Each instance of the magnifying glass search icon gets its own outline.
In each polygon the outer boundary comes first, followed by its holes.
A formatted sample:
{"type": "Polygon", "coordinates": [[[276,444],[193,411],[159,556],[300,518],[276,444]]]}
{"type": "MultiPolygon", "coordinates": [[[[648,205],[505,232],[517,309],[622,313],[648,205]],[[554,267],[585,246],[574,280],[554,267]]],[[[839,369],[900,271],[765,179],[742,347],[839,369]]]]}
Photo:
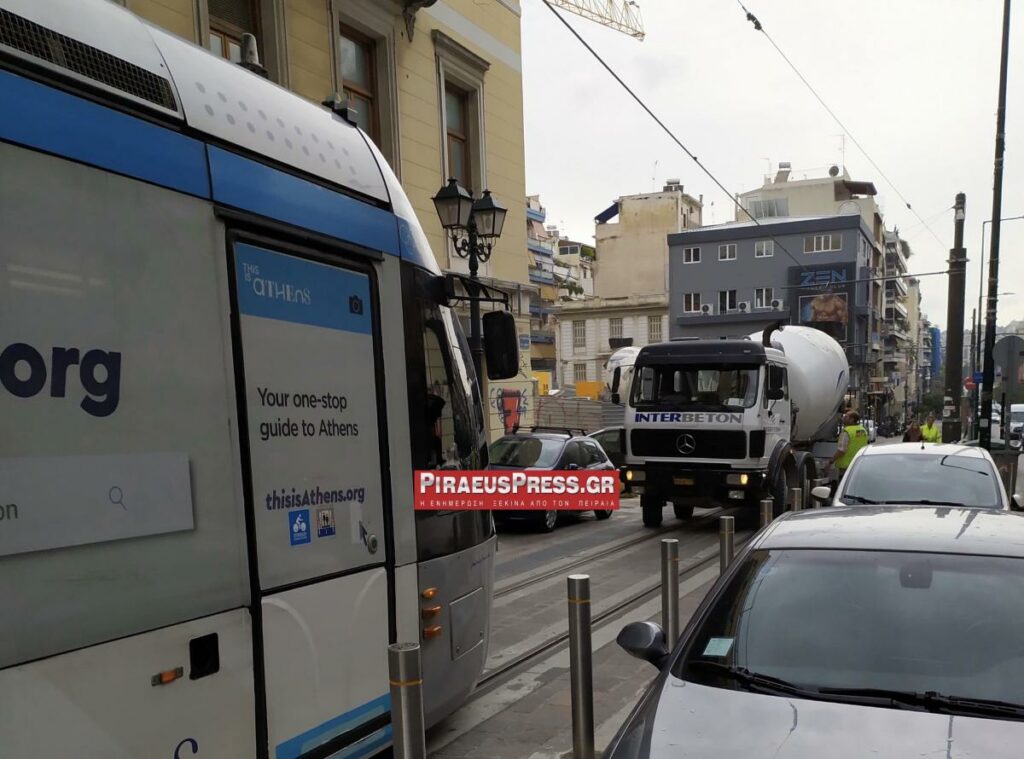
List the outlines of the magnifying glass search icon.
{"type": "Polygon", "coordinates": [[[126,511],[126,507],[123,501],[123,490],[118,486],[112,486],[109,491],[109,500],[114,505],[120,505],[126,511]]]}

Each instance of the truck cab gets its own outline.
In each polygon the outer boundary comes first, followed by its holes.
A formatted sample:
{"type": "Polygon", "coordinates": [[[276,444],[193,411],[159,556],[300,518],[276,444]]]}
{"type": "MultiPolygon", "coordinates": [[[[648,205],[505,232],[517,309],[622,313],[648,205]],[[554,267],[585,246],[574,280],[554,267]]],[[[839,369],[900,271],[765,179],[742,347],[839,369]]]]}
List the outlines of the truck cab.
{"type": "Polygon", "coordinates": [[[677,518],[688,519],[696,506],[739,504],[755,507],[761,498],[772,497],[777,514],[784,510],[789,489],[800,488],[806,497],[820,465],[812,454],[835,427],[834,416],[846,385],[847,367],[841,348],[819,332],[787,326],[785,339],[771,340],[776,327],[746,338],[686,339],[645,346],[636,356],[629,388],[613,379],[613,400],[624,404],[623,477],[640,494],[645,526],[659,525],[664,504],[671,501],[677,518]],[[826,378],[836,369],[836,387],[826,378]]]}

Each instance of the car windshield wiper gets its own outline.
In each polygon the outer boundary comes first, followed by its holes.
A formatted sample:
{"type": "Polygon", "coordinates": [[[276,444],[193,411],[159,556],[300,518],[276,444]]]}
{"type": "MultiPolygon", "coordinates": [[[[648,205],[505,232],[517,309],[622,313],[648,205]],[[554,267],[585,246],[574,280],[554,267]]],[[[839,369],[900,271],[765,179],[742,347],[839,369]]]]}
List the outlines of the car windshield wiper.
{"type": "Polygon", "coordinates": [[[1024,704],[998,700],[974,698],[942,694],[934,691],[919,692],[883,689],[879,688],[841,688],[823,687],[818,689],[820,695],[859,698],[884,699],[890,701],[893,706],[909,706],[942,713],[959,713],[982,716],[1013,717],[1024,720],[1024,704]]]}
{"type": "MultiPolygon", "coordinates": [[[[908,500],[902,500],[886,501],[885,503],[904,505],[922,505],[945,506],[967,508],[969,505],[959,502],[946,501],[926,499],[912,499],[908,500]]],[[[995,506],[990,507],[995,509],[995,506]]]]}
{"type": "Polygon", "coordinates": [[[775,695],[791,695],[809,698],[815,697],[818,692],[814,689],[804,688],[780,678],[751,671],[743,667],[705,660],[694,660],[687,663],[691,667],[697,669],[705,669],[741,684],[750,689],[775,695]]]}
{"type": "Polygon", "coordinates": [[[862,496],[852,494],[844,494],[839,497],[839,500],[845,502],[849,501],[854,503],[867,504],[876,504],[879,502],[862,496]]]}

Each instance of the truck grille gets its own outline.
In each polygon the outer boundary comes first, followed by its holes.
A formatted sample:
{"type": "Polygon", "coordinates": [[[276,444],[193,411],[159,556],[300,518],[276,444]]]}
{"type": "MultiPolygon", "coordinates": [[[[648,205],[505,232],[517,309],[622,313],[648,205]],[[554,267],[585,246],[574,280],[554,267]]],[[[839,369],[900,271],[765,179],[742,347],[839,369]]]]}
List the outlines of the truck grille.
{"type": "Polygon", "coordinates": [[[643,456],[673,458],[727,459],[742,459],[747,457],[747,437],[745,431],[689,429],[633,429],[630,434],[631,451],[634,456],[643,456]]]}

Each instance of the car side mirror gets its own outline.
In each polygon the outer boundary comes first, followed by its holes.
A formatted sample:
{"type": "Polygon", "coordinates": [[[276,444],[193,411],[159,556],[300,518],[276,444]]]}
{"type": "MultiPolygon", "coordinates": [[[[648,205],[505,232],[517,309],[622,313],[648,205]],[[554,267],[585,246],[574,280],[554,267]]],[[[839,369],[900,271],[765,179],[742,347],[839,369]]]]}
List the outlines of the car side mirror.
{"type": "Polygon", "coordinates": [[[519,347],[514,316],[510,312],[498,310],[485,313],[482,318],[483,336],[483,345],[486,363],[487,376],[491,380],[509,379],[518,376],[520,369],[519,347]]]}
{"type": "Polygon", "coordinates": [[[580,466],[578,464],[574,463],[569,463],[566,468],[568,471],[572,471],[579,470],[580,466]]]}
{"type": "Polygon", "coordinates": [[[1018,493],[1014,493],[1011,498],[1011,510],[1016,511],[1024,511],[1024,496],[1018,493]]]}
{"type": "Polygon", "coordinates": [[[816,486],[811,491],[811,497],[816,500],[822,502],[828,501],[831,497],[831,489],[827,486],[816,486]]]}
{"type": "Polygon", "coordinates": [[[613,372],[611,387],[611,402],[614,404],[619,405],[621,400],[619,390],[621,379],[621,367],[616,367],[613,372]]]}
{"type": "Polygon", "coordinates": [[[647,621],[629,623],[621,630],[616,639],[617,644],[633,657],[650,663],[660,669],[667,659],[670,652],[666,639],[664,630],[657,624],[647,621]]]}

